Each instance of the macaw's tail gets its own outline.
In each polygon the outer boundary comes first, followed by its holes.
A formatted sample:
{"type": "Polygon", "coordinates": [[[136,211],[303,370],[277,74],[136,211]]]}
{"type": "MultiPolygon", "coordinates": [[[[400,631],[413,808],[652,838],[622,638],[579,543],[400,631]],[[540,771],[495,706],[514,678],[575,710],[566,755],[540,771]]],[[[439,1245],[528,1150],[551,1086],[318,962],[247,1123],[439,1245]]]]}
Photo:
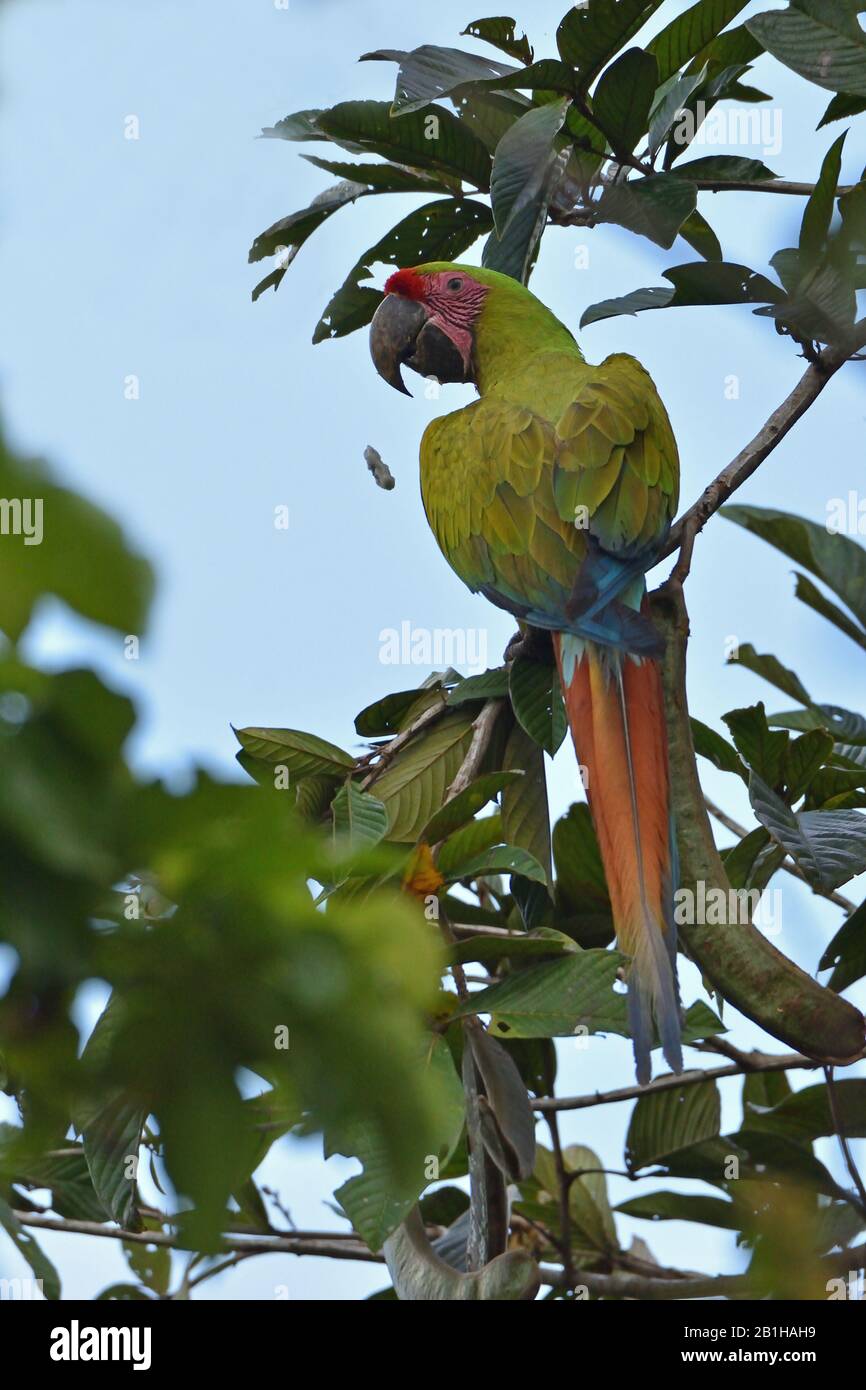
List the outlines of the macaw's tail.
{"type": "Polygon", "coordinates": [[[676,935],[673,917],[673,838],[671,832],[667,743],[660,669],[653,658],[637,658],[557,632],[554,642],[570,728],[579,763],[584,768],[588,797],[610,893],[618,946],[631,960],[628,977],[628,1011],[639,1084],[647,1084],[651,1075],[650,1053],[657,1032],[667,1062],[676,1073],[682,1070],[679,1004],[676,976],[676,935]]]}

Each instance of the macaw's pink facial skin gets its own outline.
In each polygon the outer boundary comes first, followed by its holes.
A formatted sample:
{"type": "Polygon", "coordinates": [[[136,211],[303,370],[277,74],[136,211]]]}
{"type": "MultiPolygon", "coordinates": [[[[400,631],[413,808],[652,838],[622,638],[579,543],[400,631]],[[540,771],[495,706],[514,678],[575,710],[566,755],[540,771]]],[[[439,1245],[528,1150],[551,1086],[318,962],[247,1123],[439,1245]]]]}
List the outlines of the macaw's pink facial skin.
{"type": "Polygon", "coordinates": [[[489,289],[466,272],[410,270],[397,271],[386,283],[384,299],[371,325],[371,351],[377,370],[390,385],[408,394],[400,373],[400,365],[405,364],[425,377],[434,377],[441,383],[474,381],[474,328],[489,289]]]}

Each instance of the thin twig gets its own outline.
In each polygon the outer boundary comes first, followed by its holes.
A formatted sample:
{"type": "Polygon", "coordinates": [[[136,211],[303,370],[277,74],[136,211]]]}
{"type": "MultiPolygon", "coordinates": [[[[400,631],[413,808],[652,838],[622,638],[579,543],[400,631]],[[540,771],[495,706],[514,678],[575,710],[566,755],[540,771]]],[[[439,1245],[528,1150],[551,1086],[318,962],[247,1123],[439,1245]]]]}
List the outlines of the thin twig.
{"type": "Polygon", "coordinates": [[[549,1129],[556,1168],[561,1232],[561,1241],[560,1250],[563,1260],[565,1277],[570,1281],[574,1279],[574,1271],[571,1244],[570,1175],[567,1171],[564,1160],[556,1112],[552,1110],[546,1113],[545,1118],[549,1129]]]}
{"type": "Polygon", "coordinates": [[[697,1069],[677,1074],[666,1074],[645,1086],[632,1086],[574,1097],[542,1097],[532,1101],[533,1108],[542,1112],[574,1110],[605,1104],[636,1099],[655,1093],[695,1084],[704,1084],[724,1077],[762,1072],[774,1072],[792,1069],[816,1069],[820,1064],[798,1053],[776,1055],[757,1053],[743,1054],[747,1061],[710,1069],[697,1069]]]}
{"type": "MultiPolygon", "coordinates": [[[[778,866],[808,885],[814,893],[825,898],[844,909],[849,915],[855,911],[856,904],[836,891],[822,889],[811,884],[797,864],[787,856],[778,866]]],[[[704,797],[707,809],[712,816],[739,838],[743,838],[749,832],[708,798],[704,797]]]]}
{"type": "Polygon", "coordinates": [[[491,699],[486,701],[473,723],[473,734],[469,748],[457,773],[448,789],[443,805],[452,800],[469,785],[477,776],[488,750],[495,725],[506,703],[501,699],[491,699]]]}
{"type": "MultiPolygon", "coordinates": [[[[366,790],[386,768],[397,754],[416,734],[440,718],[447,708],[445,694],[440,692],[441,698],[426,709],[404,730],[374,752],[377,760],[371,771],[361,784],[361,790],[366,790]]],[[[419,695],[423,692],[419,688],[419,695]]]]}
{"type": "Polygon", "coordinates": [[[836,1136],[849,1174],[860,1198],[861,1212],[866,1215],[866,1188],[850,1149],[838,1105],[838,1099],[835,1087],[834,1070],[833,1066],[826,1066],[824,1070],[830,1112],[836,1136]]]}
{"type": "MultiPolygon", "coordinates": [[[[311,1233],[297,1232],[287,1236],[251,1238],[222,1237],[221,1252],[233,1252],[246,1255],[279,1253],[320,1256],[383,1263],[383,1257],[372,1252],[357,1239],[337,1233],[311,1233]]],[[[158,1231],[134,1232],[92,1221],[48,1217],[17,1210],[15,1216],[21,1224],[44,1230],[114,1239],[134,1244],[152,1245],[181,1250],[196,1250],[182,1235],[158,1231]]]]}
{"type": "MultiPolygon", "coordinates": [[[[715,192],[734,191],[765,192],[778,194],[810,197],[816,186],[810,183],[784,180],[759,180],[725,181],[692,179],[699,190],[715,192]]],[[[854,185],[838,185],[834,196],[842,196],[853,189],[854,185]]]]}
{"type": "Polygon", "coordinates": [[[694,536],[702,529],[706,522],[757,469],[817,398],[832,376],[859,350],[866,346],[866,318],[854,326],[845,344],[826,348],[808,368],[785,400],[771,415],[758,433],[718,475],[705,489],[702,495],[674,525],[659,560],[680,549],[682,554],[672,577],[682,582],[688,573],[694,536]]]}

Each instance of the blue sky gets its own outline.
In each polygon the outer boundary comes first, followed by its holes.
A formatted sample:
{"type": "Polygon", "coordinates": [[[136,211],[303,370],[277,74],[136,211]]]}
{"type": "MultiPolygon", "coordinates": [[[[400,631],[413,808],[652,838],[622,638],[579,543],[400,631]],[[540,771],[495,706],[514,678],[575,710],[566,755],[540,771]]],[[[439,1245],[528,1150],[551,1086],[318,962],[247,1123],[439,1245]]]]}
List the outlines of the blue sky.
{"type": "MultiPolygon", "coordinates": [[[[495,665],[513,624],[463,588],[442,561],[423,516],[417,486],[417,443],[427,418],[458,405],[465,388],[451,388],[440,403],[399,398],[373,375],[364,334],[312,348],[311,333],[325,304],[359,254],[421,199],[391,195],[341,210],[302,250],[277,293],[251,305],[249,292],[263,272],[245,262],[253,236],[327,187],[328,177],[298,158],[300,147],[253,137],[290,111],[358,96],[391,97],[394,69],[355,61],[367,48],[439,43],[480,47],[457,35],[477,13],[462,0],[421,7],[394,0],[290,0],[286,9],[269,0],[9,0],[4,7],[0,152],[5,172],[0,224],[6,332],[0,354],[0,397],[14,444],[52,460],[61,476],[112,511],[159,572],[158,600],[137,663],[124,660],[121,641],[45,605],[27,643],[33,659],[52,667],[88,661],[137,700],[141,719],[129,751],[138,768],[182,779],[195,763],[234,776],[232,724],[292,725],[355,747],[352,716],[370,700],[424,678],[424,668],[382,665],[380,635],[386,628],[462,628],[480,632],[495,665]],[[391,494],[376,489],[361,457],[367,443],[377,446],[398,480],[391,494]],[[274,528],[274,508],[289,507],[289,528],[274,528]],[[123,138],[128,116],[139,118],[140,139],[123,138]],[[140,399],[125,399],[125,380],[140,381],[140,399]]],[[[685,503],[738,451],[795,383],[804,365],[765,321],[731,308],[678,310],[601,322],[580,335],[590,361],[623,349],[640,357],[656,379],[679,440],[685,503]]],[[[795,600],[788,561],[718,518],[698,541],[688,595],[692,622],[689,681],[692,712],[714,725],[723,711],[759,699],[785,703],[749,672],[725,666],[725,643],[749,641],[795,668],[816,698],[857,709],[864,688],[855,648],[795,600]]],[[[855,487],[863,455],[863,368],[847,367],[738,499],[787,508],[821,522],[829,501],[855,487]]],[[[668,252],[613,227],[549,232],[532,287],[574,329],[586,304],[660,281],[662,269],[695,258],[681,240],[668,252]]],[[[376,1269],[272,1256],[204,1286],[211,1298],[271,1298],[280,1284],[294,1297],[355,1298],[385,1282],[376,1269]]],[[[801,199],[703,194],[701,206],[721,237],[726,257],[763,270],[773,250],[796,242],[801,199]]],[[[839,126],[815,134],[825,95],[764,58],[753,76],[771,87],[782,117],[782,147],[766,161],[786,178],[811,179],[839,126]]],[[[353,1165],[322,1159],[312,1140],[275,1151],[266,1172],[300,1227],[335,1222],[323,1203],[353,1165]]],[[[660,1228],[623,1220],[665,1261],[734,1271],[743,1261],[727,1235],[670,1223],[660,1228]]],[[[776,944],[812,969],[840,914],[784,876],[784,929],[776,944]]],[[[111,1243],[57,1236],[45,1242],[66,1277],[66,1296],[89,1297],[123,1270],[111,1243]]],[[[627,1044],[612,1038],[587,1056],[563,1048],[563,1092],[620,1084],[629,1071],[627,1044]]],[[[626,1107],[584,1112],[565,1123],[565,1138],[595,1145],[609,1166],[621,1167],[626,1107]]],[[[564,0],[522,6],[539,56],[551,55],[564,0]]],[[[551,800],[557,814],[579,793],[573,757],[565,747],[551,769],[551,800]]],[[[733,780],[703,767],[707,792],[743,820],[750,812],[733,780]]],[[[866,162],[863,118],[848,137],[842,178],[855,180],[866,162]]],[[[764,1039],[752,1025],[733,1019],[735,1041],[748,1047],[764,1039]]],[[[724,1092],[726,1123],[737,1122],[737,1082],[724,1092]]],[[[688,966],[682,971],[687,1002],[700,984],[688,966]]],[[[688,7],[668,0],[655,27],[688,7]]],[[[635,1191],[614,1179],[617,1201],[635,1191]]]]}

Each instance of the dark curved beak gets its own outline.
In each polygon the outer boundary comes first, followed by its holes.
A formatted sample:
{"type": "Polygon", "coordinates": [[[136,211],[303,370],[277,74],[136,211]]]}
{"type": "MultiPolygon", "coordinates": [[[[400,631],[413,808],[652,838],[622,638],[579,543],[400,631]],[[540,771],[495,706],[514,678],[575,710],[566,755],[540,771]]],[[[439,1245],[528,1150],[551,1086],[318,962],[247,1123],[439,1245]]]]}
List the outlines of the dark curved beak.
{"type": "Polygon", "coordinates": [[[413,356],[417,338],[427,320],[427,310],[418,301],[394,294],[388,294],[382,301],[372,321],[370,333],[370,347],[372,359],[379,375],[390,385],[400,392],[411,396],[402,379],[401,366],[413,356]]]}
{"type": "Polygon", "coordinates": [[[420,302],[395,294],[390,294],[382,301],[372,321],[370,335],[371,356],[378,372],[393,388],[411,396],[402,379],[401,368],[404,364],[426,378],[433,378],[443,384],[467,381],[467,371],[459,350],[443,330],[429,319],[427,309],[420,302]]]}

